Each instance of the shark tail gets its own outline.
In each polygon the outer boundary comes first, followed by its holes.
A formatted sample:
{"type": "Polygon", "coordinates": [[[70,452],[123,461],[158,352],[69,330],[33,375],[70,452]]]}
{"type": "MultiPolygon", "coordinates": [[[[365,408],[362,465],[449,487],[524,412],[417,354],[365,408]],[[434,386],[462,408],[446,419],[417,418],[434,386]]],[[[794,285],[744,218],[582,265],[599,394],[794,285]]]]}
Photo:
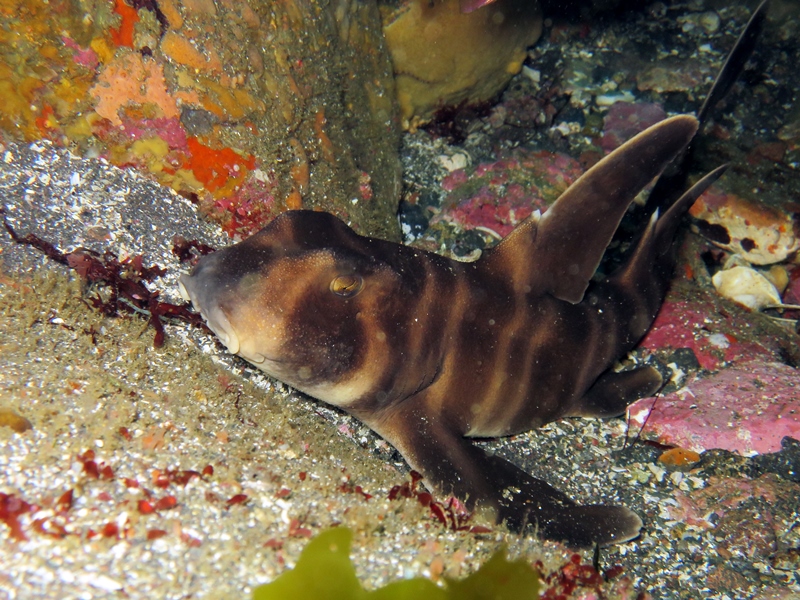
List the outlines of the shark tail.
{"type": "Polygon", "coordinates": [[[763,0],[754,12],[727,57],[697,115],[699,125],[693,141],[675,158],[658,179],[647,201],[647,208],[659,209],[663,212],[686,186],[693,159],[694,139],[701,135],[711,112],[730,90],[738,78],[755,49],[758,40],[763,29],[770,0],[763,0]]]}

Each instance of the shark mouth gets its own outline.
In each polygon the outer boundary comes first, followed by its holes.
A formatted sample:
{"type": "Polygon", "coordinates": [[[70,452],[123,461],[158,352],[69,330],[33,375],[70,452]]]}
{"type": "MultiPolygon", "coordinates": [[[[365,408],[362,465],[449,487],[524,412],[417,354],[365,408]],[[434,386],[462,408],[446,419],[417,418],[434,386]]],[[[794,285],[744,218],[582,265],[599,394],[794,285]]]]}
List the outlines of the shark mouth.
{"type": "Polygon", "coordinates": [[[215,300],[209,297],[208,289],[203,286],[199,280],[191,275],[186,274],[181,276],[178,282],[181,296],[187,301],[191,302],[196,311],[200,313],[209,327],[220,339],[230,353],[235,354],[239,353],[241,344],[239,338],[224,311],[215,300]]]}

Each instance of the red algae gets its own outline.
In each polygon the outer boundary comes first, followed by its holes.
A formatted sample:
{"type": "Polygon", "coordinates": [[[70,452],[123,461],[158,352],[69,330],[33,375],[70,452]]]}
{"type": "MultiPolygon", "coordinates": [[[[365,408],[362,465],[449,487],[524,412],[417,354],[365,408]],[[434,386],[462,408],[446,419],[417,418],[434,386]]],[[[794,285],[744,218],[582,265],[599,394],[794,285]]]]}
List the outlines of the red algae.
{"type": "Polygon", "coordinates": [[[123,131],[124,135],[133,140],[145,139],[154,137],[158,137],[167,143],[170,148],[175,149],[186,149],[188,146],[188,137],[185,129],[178,118],[158,118],[150,119],[146,118],[138,119],[131,119],[126,117],[121,120],[124,127],[123,131]]]}
{"type": "Polygon", "coordinates": [[[25,534],[19,521],[19,517],[27,513],[36,512],[36,507],[13,494],[0,493],[0,521],[3,521],[10,529],[12,538],[18,541],[23,541],[28,538],[25,534]]]}
{"type": "Polygon", "coordinates": [[[76,64],[80,65],[92,70],[96,68],[100,62],[97,53],[91,48],[84,48],[68,36],[64,35],[61,39],[66,47],[74,51],[72,56],[73,60],[76,64]]]}

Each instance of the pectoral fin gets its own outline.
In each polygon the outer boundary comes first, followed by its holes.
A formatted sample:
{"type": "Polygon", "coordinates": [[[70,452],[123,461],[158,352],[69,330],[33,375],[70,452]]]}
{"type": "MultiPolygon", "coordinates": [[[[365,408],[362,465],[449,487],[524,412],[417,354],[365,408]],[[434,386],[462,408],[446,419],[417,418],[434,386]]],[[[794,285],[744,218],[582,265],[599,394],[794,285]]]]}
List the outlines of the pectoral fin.
{"type": "Polygon", "coordinates": [[[604,418],[622,415],[629,404],[641,398],[649,396],[656,392],[662,385],[662,377],[658,370],[653,367],[645,366],[622,372],[608,371],[600,376],[580,401],[580,406],[574,411],[573,416],[597,417],[604,418]]]}
{"type": "Polygon", "coordinates": [[[636,514],[624,507],[597,505],[580,506],[548,484],[531,476],[504,459],[488,454],[459,434],[445,422],[426,411],[424,403],[411,400],[378,423],[370,423],[372,427],[400,451],[411,467],[422,474],[426,485],[441,495],[453,495],[466,502],[469,508],[486,507],[495,510],[498,521],[505,521],[510,529],[519,531],[529,528],[541,537],[564,542],[573,547],[586,547],[596,543],[603,545],[627,541],[638,536],[643,523],[636,514]]]}

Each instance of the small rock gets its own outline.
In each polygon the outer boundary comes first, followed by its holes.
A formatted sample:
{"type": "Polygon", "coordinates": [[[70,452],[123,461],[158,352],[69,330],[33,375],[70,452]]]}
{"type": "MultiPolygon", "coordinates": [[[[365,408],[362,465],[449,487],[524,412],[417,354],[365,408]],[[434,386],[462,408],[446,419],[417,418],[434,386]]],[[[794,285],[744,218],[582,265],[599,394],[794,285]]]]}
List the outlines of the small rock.
{"type": "Polygon", "coordinates": [[[773,265],[768,272],[763,273],[766,278],[773,284],[778,292],[782,295],[786,290],[790,281],[790,274],[788,269],[782,265],[773,265]]]}
{"type": "Polygon", "coordinates": [[[701,197],[690,209],[690,215],[696,219],[699,232],[717,246],[740,255],[752,264],[764,265],[782,262],[800,247],[800,243],[793,232],[793,223],[791,217],[763,205],[753,203],[731,194],[712,188],[701,197]]]}
{"type": "Polygon", "coordinates": [[[768,538],[761,548],[766,550],[775,537],[782,542],[791,541],[792,536],[791,527],[795,506],[793,501],[800,492],[800,485],[783,480],[775,474],[767,474],[755,478],[710,476],[705,487],[688,492],[675,489],[674,502],[667,504],[666,511],[672,519],[705,530],[713,529],[712,535],[722,541],[721,550],[727,553],[738,553],[748,544],[747,537],[736,534],[742,529],[738,525],[747,528],[748,518],[742,519],[743,513],[755,509],[762,516],[761,527],[768,523],[768,538]]]}
{"type": "Polygon", "coordinates": [[[778,163],[783,162],[787,150],[787,146],[785,143],[778,141],[779,142],[761,143],[753,149],[753,155],[762,158],[778,163]]]}
{"type": "Polygon", "coordinates": [[[491,9],[463,13],[457,0],[432,3],[407,3],[404,9],[384,12],[384,37],[395,67],[397,92],[404,128],[414,130],[418,125],[427,121],[442,107],[484,102],[491,98],[508,83],[512,76],[521,70],[527,49],[538,39],[542,29],[542,16],[537,2],[516,3],[505,0],[494,1],[491,9]]]}
{"type": "Polygon", "coordinates": [[[720,23],[720,17],[715,11],[708,11],[707,12],[701,13],[698,20],[699,24],[707,34],[713,34],[719,29],[720,23]]]}
{"type": "Polygon", "coordinates": [[[678,18],[677,21],[684,33],[690,33],[695,32],[704,35],[709,35],[714,33],[719,29],[720,23],[720,17],[715,11],[708,11],[701,13],[693,13],[678,18]]]}
{"type": "Polygon", "coordinates": [[[706,585],[712,590],[742,589],[747,587],[748,580],[734,569],[721,565],[711,571],[708,575],[706,585]]]}
{"type": "Polygon", "coordinates": [[[462,153],[455,153],[449,156],[447,155],[440,155],[439,160],[440,163],[449,173],[466,167],[468,163],[468,158],[466,154],[462,153]]]}
{"type": "Polygon", "coordinates": [[[600,144],[605,152],[610,152],[632,137],[654,124],[666,118],[666,113],[661,105],[653,103],[616,102],[611,107],[605,117],[602,137],[600,144]]]}
{"type": "Polygon", "coordinates": [[[641,91],[650,91],[660,94],[672,92],[686,92],[692,94],[698,88],[705,85],[707,78],[715,76],[712,70],[707,65],[695,60],[678,60],[673,57],[667,57],[666,59],[657,61],[655,65],[636,75],[637,88],[641,91]]]}
{"type": "Polygon", "coordinates": [[[720,372],[702,379],[696,379],[677,392],[658,398],[654,405],[653,398],[640,400],[628,407],[630,421],[642,427],[642,434],[666,444],[678,446],[700,452],[715,448],[724,449],[746,456],[780,451],[783,437],[800,438],[800,407],[797,392],[800,387],[800,371],[780,363],[753,361],[720,372]]]}
{"type": "Polygon", "coordinates": [[[0,427],[8,427],[17,433],[23,433],[33,428],[30,421],[13,410],[8,408],[0,408],[0,427]]]}
{"type": "Polygon", "coordinates": [[[715,537],[724,549],[736,556],[760,557],[764,558],[770,556],[776,549],[777,543],[775,531],[771,516],[763,514],[759,507],[743,507],[728,511],[720,520],[714,532],[715,537]]]}
{"type": "Polygon", "coordinates": [[[768,306],[781,304],[780,294],[773,284],[763,275],[752,268],[739,266],[729,269],[718,271],[712,278],[713,285],[719,294],[752,310],[760,311],[768,306]]]}
{"type": "Polygon", "coordinates": [[[595,104],[601,107],[612,106],[618,103],[628,104],[634,102],[635,97],[629,90],[624,90],[620,92],[610,92],[605,94],[601,94],[595,97],[595,104]]]}
{"type": "Polygon", "coordinates": [[[791,549],[780,551],[776,553],[771,557],[771,561],[773,568],[784,571],[800,571],[800,549],[796,548],[791,548],[791,549]]]}

